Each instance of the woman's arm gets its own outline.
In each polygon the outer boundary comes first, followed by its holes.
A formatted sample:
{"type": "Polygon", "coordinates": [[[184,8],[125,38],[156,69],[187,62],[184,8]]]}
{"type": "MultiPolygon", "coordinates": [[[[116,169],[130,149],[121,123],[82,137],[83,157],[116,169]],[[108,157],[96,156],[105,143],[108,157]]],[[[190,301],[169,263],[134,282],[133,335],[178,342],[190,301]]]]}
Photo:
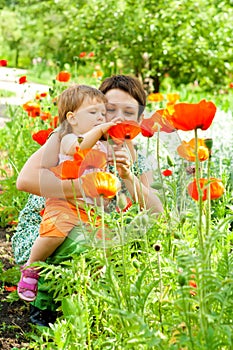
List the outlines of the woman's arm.
{"type": "MultiPolygon", "coordinates": [[[[72,198],[74,197],[71,180],[61,180],[54,175],[49,169],[51,167],[57,165],[58,161],[58,157],[60,146],[60,139],[58,133],[53,133],[50,137],[44,146],[37,150],[27,161],[21,170],[18,176],[16,186],[18,190],[27,192],[41,196],[47,197],[66,198],[72,198]]],[[[76,190],[76,195],[81,197],[81,192],[79,186],[79,181],[75,180],[74,182],[76,190]]]]}

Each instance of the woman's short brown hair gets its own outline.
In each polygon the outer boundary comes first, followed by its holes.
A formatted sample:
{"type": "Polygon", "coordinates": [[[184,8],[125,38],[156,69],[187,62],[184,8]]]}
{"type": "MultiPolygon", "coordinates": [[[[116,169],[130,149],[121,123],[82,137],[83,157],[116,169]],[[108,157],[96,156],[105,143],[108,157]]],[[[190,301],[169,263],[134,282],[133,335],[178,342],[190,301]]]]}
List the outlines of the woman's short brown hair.
{"type": "Polygon", "coordinates": [[[105,79],[100,86],[99,89],[103,94],[105,94],[110,90],[115,89],[119,89],[124,91],[134,98],[138,102],[139,106],[139,116],[142,114],[145,108],[146,104],[146,94],[143,87],[141,83],[137,78],[127,75],[114,75],[110,77],[105,79]]]}

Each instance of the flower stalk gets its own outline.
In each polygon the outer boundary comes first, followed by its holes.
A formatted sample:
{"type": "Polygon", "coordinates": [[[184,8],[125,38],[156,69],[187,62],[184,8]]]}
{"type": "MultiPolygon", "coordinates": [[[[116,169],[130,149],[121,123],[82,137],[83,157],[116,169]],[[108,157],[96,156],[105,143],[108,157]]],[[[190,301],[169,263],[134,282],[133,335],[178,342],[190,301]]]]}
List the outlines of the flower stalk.
{"type": "Polygon", "coordinates": [[[202,220],[203,202],[202,197],[203,195],[202,190],[200,184],[200,171],[198,155],[198,140],[197,129],[194,130],[195,134],[195,156],[196,154],[195,161],[195,176],[198,194],[198,221],[197,226],[198,236],[201,253],[203,256],[204,250],[204,246],[202,228],[202,220]]]}

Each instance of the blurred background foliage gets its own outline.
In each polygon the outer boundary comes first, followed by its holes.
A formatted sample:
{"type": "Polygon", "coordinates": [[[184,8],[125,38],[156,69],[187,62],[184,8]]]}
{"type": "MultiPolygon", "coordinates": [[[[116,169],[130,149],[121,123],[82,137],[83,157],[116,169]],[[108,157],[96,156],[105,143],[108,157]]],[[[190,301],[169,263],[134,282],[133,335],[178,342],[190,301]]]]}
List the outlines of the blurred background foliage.
{"type": "Polygon", "coordinates": [[[226,91],[232,81],[233,51],[232,33],[233,29],[233,0],[227,0],[147,0],[78,0],[0,0],[0,57],[8,60],[8,66],[27,68],[39,63],[41,74],[45,69],[53,71],[70,67],[79,71],[88,66],[87,59],[94,66],[98,63],[104,73],[104,77],[116,73],[129,73],[141,77],[149,91],[159,92],[164,79],[169,77],[174,83],[176,87],[196,82],[201,89],[210,92],[226,91]],[[82,52],[86,53],[85,57],[79,57],[82,52]],[[95,56],[88,56],[92,51],[95,56]]]}

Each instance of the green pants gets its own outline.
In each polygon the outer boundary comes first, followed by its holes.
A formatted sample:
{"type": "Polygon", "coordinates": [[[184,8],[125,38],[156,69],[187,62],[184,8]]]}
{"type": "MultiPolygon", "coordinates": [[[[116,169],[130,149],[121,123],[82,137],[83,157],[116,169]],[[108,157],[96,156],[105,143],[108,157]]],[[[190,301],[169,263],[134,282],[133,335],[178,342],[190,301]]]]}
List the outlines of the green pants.
{"type": "MultiPolygon", "coordinates": [[[[74,255],[78,256],[84,252],[87,248],[85,245],[85,240],[83,235],[79,227],[75,227],[69,234],[65,240],[56,250],[45,262],[52,265],[58,265],[65,261],[70,259],[74,255]]],[[[49,290],[48,286],[44,283],[44,279],[40,276],[38,283],[38,292],[36,300],[31,304],[42,310],[48,310],[55,311],[57,307],[56,303],[54,302],[53,297],[49,290]]]]}

